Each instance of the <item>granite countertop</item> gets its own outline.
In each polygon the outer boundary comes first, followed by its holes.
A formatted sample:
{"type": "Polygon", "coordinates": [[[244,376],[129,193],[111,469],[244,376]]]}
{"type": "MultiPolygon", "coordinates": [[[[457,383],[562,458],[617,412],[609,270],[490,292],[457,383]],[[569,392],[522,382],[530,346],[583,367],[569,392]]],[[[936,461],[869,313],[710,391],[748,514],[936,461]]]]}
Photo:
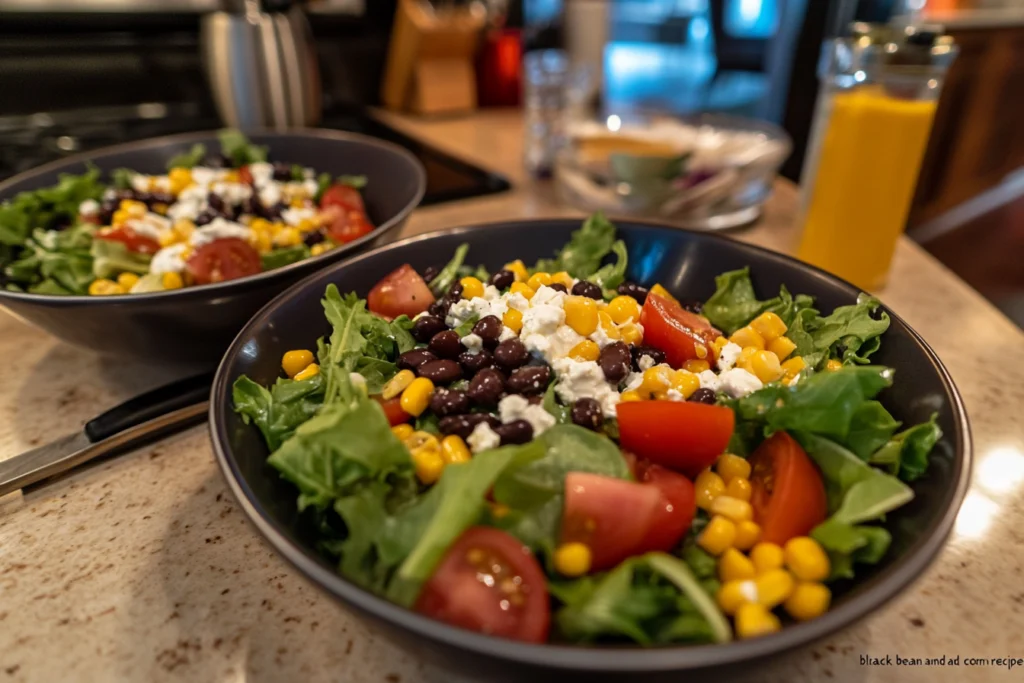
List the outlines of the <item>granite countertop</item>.
{"type": "Polygon", "coordinates": [[[927,12],[926,17],[927,22],[941,24],[948,29],[1004,29],[1024,26],[1024,5],[1012,6],[1008,1],[1005,6],[980,7],[973,9],[960,9],[938,10],[927,12]]]}
{"type": "MultiPolygon", "coordinates": [[[[216,467],[205,427],[197,427],[157,444],[86,469],[41,488],[0,501],[0,681],[168,681],[261,682],[282,680],[410,683],[453,680],[426,667],[376,635],[301,578],[263,542],[237,508],[216,467]]],[[[1024,656],[1020,632],[1024,622],[1024,466],[1024,334],[969,287],[905,238],[897,249],[890,282],[878,295],[929,341],[946,364],[964,397],[977,445],[974,479],[953,538],[934,566],[903,595],[866,620],[812,648],[797,651],[758,670],[757,681],[1018,681],[1021,671],[991,666],[932,668],[862,666],[859,657],[989,657],[1024,656]]],[[[170,370],[95,355],[68,347],[0,311],[0,460],[77,429],[101,410],[169,379],[170,370]]],[[[575,215],[555,203],[550,186],[528,182],[521,174],[521,119],[514,113],[499,112],[425,124],[387,115],[391,122],[457,154],[509,174],[517,187],[512,192],[417,210],[404,232],[408,235],[466,223],[534,216],[575,215]]],[[[783,251],[794,239],[795,187],[780,181],[760,223],[735,237],[783,251]]]]}

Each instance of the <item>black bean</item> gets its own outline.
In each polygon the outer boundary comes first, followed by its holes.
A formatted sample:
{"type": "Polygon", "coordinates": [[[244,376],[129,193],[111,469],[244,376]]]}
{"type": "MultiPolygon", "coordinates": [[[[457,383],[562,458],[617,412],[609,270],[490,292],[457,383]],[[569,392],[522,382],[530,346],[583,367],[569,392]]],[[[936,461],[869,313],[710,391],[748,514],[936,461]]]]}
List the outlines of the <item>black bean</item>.
{"type": "Polygon", "coordinates": [[[709,388],[703,387],[698,389],[689,397],[688,401],[709,404],[716,404],[716,393],[709,388]]]}
{"type": "Polygon", "coordinates": [[[440,268],[432,265],[425,268],[422,273],[422,277],[425,282],[429,283],[440,273],[440,268]]]}
{"type": "Polygon", "coordinates": [[[273,162],[273,179],[279,181],[292,181],[292,170],[290,164],[283,162],[273,162]]]}
{"type": "Polygon", "coordinates": [[[703,304],[701,301],[693,299],[687,299],[680,302],[682,308],[687,311],[691,312],[698,315],[701,315],[703,310],[703,304]]]}
{"type": "Polygon", "coordinates": [[[565,285],[561,283],[554,283],[547,286],[558,292],[567,293],[568,291],[565,285]]]}
{"type": "Polygon", "coordinates": [[[627,281],[621,284],[617,289],[618,294],[634,298],[638,303],[643,304],[648,296],[648,289],[636,283],[627,281]]]}
{"type": "Polygon", "coordinates": [[[492,428],[501,439],[501,445],[524,444],[529,442],[533,437],[533,428],[531,424],[524,420],[518,420],[505,424],[492,428]]]}
{"type": "Polygon", "coordinates": [[[492,367],[495,362],[491,353],[485,349],[477,352],[466,351],[460,354],[457,360],[463,367],[468,375],[472,376],[484,368],[492,367]]]}
{"type": "Polygon", "coordinates": [[[199,215],[195,218],[194,223],[197,227],[209,224],[217,217],[216,214],[208,209],[207,209],[199,213],[199,215]]]}
{"type": "Polygon", "coordinates": [[[284,211],[289,207],[281,202],[279,202],[271,206],[262,205],[261,215],[268,220],[273,221],[280,219],[284,211]]]}
{"type": "Polygon", "coordinates": [[[418,317],[414,322],[412,330],[413,337],[420,343],[426,343],[430,341],[434,335],[447,330],[443,317],[430,314],[418,317]]]}
{"type": "Polygon", "coordinates": [[[437,356],[426,349],[413,349],[399,355],[396,362],[397,366],[401,369],[406,369],[415,370],[424,363],[437,360],[437,356]]]}
{"type": "Polygon", "coordinates": [[[493,315],[489,315],[480,319],[473,327],[472,332],[482,338],[485,348],[492,349],[498,345],[498,340],[503,328],[503,323],[499,318],[493,315]]]}
{"type": "Polygon", "coordinates": [[[220,196],[210,191],[207,196],[207,202],[210,209],[219,213],[225,209],[225,202],[220,196]]]}
{"type": "Polygon", "coordinates": [[[464,439],[468,438],[478,423],[487,422],[493,428],[499,426],[500,422],[495,416],[484,413],[474,413],[472,414],[464,414],[442,417],[439,421],[438,427],[442,434],[448,435],[455,434],[464,439]]]}
{"type": "Polygon", "coordinates": [[[502,269],[493,274],[489,280],[489,283],[500,290],[508,289],[515,282],[515,274],[508,270],[502,269]]]}
{"type": "Polygon", "coordinates": [[[429,349],[441,358],[455,358],[462,352],[463,348],[460,342],[459,334],[454,330],[447,330],[437,333],[432,336],[429,342],[429,349]]]}
{"type": "Polygon", "coordinates": [[[629,347],[621,341],[606,345],[601,351],[598,360],[598,364],[608,381],[616,383],[624,379],[629,372],[631,365],[631,357],[629,347]]]}
{"type": "Polygon", "coordinates": [[[492,407],[497,405],[505,388],[505,378],[502,372],[494,368],[485,368],[477,373],[471,380],[467,393],[470,399],[480,406],[492,407]]]}
{"type": "Polygon", "coordinates": [[[466,393],[458,390],[442,388],[438,388],[431,398],[430,405],[430,410],[440,417],[468,413],[470,406],[470,401],[466,393]]]}
{"type": "Polygon", "coordinates": [[[529,354],[524,344],[517,338],[512,338],[499,343],[493,352],[496,363],[501,367],[507,370],[511,370],[519,367],[525,364],[529,358],[529,354]]]}
{"type": "Polygon", "coordinates": [[[510,392],[525,395],[544,393],[552,378],[552,372],[549,366],[542,365],[538,366],[529,366],[521,367],[512,372],[508,380],[507,385],[510,392]]]}
{"type": "Polygon", "coordinates": [[[461,283],[457,280],[452,283],[447,292],[446,296],[454,301],[458,301],[462,297],[463,291],[463,287],[461,283]]]}
{"type": "Polygon", "coordinates": [[[665,355],[663,351],[649,346],[632,346],[630,350],[632,358],[632,366],[635,371],[641,371],[639,363],[642,356],[649,356],[655,365],[661,364],[665,362],[665,355]]]}
{"type": "Polygon", "coordinates": [[[163,204],[169,206],[175,202],[175,196],[167,192],[155,191],[157,192],[148,193],[145,203],[151,207],[157,204],[163,204]]]}
{"type": "Polygon", "coordinates": [[[246,214],[258,217],[261,215],[261,210],[262,206],[258,198],[254,195],[249,195],[251,196],[244,198],[239,204],[241,214],[246,214]]]}
{"type": "Polygon", "coordinates": [[[446,318],[450,307],[453,302],[445,297],[437,300],[428,307],[428,313],[434,316],[441,318],[442,320],[446,318]]]}
{"type": "Polygon", "coordinates": [[[581,398],[574,403],[571,410],[571,417],[574,424],[597,431],[603,423],[603,417],[601,405],[598,401],[592,398],[581,398]]]}
{"type": "Polygon", "coordinates": [[[419,366],[416,371],[419,376],[431,380],[434,384],[439,385],[448,384],[462,378],[462,369],[460,365],[453,360],[445,359],[439,360],[429,361],[419,366]]]}
{"type": "Polygon", "coordinates": [[[218,154],[208,157],[204,160],[203,165],[212,168],[233,168],[235,165],[232,159],[223,153],[222,154],[218,154]]]}
{"type": "Polygon", "coordinates": [[[325,236],[322,230],[314,230],[304,234],[303,239],[304,243],[308,246],[312,246],[321,243],[325,240],[325,236]]]}
{"type": "Polygon", "coordinates": [[[597,300],[601,300],[603,297],[602,288],[596,284],[582,280],[581,280],[572,287],[571,294],[578,296],[582,296],[597,300]]]}

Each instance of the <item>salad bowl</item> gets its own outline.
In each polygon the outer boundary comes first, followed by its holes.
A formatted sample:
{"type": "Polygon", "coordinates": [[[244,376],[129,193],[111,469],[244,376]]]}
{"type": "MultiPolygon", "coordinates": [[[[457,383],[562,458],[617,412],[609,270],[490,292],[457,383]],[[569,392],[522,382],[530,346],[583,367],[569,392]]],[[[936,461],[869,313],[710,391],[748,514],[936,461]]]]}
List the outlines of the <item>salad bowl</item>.
{"type": "MultiPolygon", "coordinates": [[[[570,220],[538,220],[467,227],[406,240],[371,251],[318,273],[275,298],[241,330],[219,366],[211,393],[210,430],[217,460],[244,513],[284,558],[318,587],[395,642],[421,658],[462,675],[483,680],[593,681],[614,680],[671,681],[683,675],[753,668],[760,660],[812,643],[862,619],[905,590],[934,560],[952,529],[968,483],[971,460],[970,435],[963,404],[945,368],[927,344],[892,311],[882,306],[876,312],[890,321],[880,348],[871,348],[871,363],[895,369],[896,380],[878,396],[883,406],[903,425],[932,424],[936,437],[925,475],[907,480],[913,497],[883,519],[892,543],[872,564],[858,565],[855,578],[832,582],[832,608],[811,620],[788,624],[767,636],[702,644],[669,643],[645,648],[617,641],[612,644],[580,643],[557,637],[541,644],[494,637],[440,622],[388,600],[340,574],[306,512],[298,512],[296,488],[266,461],[270,452],[259,430],[238,411],[237,383],[243,376],[264,387],[280,383],[282,356],[290,350],[317,348],[317,339],[332,337],[320,303],[330,285],[364,298],[381,278],[407,264],[421,272],[449,261],[460,245],[469,245],[467,261],[495,271],[516,257],[528,263],[549,257],[568,242],[580,223],[570,220]]],[[[616,230],[630,256],[626,278],[641,283],[659,283],[672,293],[705,301],[716,292],[716,275],[748,268],[756,293],[787,291],[810,294],[824,312],[858,302],[858,289],[826,273],[779,254],[712,235],[641,222],[622,221],[616,230]]],[[[359,517],[345,520],[358,526],[359,517]]]]}

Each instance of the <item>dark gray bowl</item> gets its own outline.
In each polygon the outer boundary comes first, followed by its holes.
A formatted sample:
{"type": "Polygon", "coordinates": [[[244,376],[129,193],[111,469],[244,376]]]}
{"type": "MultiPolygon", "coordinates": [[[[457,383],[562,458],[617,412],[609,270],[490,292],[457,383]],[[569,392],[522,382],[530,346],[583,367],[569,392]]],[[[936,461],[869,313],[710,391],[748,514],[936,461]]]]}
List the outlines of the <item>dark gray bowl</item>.
{"type": "MultiPolygon", "coordinates": [[[[460,242],[471,244],[468,260],[494,269],[516,256],[528,262],[553,253],[580,223],[570,220],[540,220],[460,229],[445,234],[415,238],[367,253],[316,275],[278,297],[251,320],[234,341],[217,372],[211,397],[211,434],[218,461],[243,510],[277,550],[303,574],[387,636],[424,659],[483,680],[577,681],[680,681],[699,670],[748,667],[757,660],[813,642],[864,617],[904,590],[931,563],[948,537],[968,484],[971,459],[970,436],[963,404],[945,368],[924,341],[888,308],[892,324],[874,361],[896,368],[896,383],[880,397],[896,418],[910,424],[925,420],[936,410],[944,436],[934,450],[928,475],[914,484],[916,500],[889,516],[887,525],[893,536],[892,546],[879,566],[860,570],[858,582],[836,586],[833,610],[817,620],[791,626],[772,636],[722,645],[664,647],[655,649],[522,644],[464,631],[420,616],[360,589],[337,574],[332,564],[318,555],[296,511],[296,490],[265,464],[268,451],[256,427],[245,425],[231,409],[231,384],[243,373],[264,384],[278,377],[281,354],[288,349],[313,347],[317,338],[330,332],[319,303],[326,285],[333,282],[344,292],[353,290],[364,296],[379,278],[405,262],[419,268],[445,262],[460,242]]],[[[773,293],[784,283],[790,291],[815,294],[823,311],[854,302],[859,291],[850,284],[784,256],[717,236],[632,222],[621,222],[618,228],[630,251],[629,278],[644,283],[660,282],[676,294],[705,299],[714,291],[714,275],[749,264],[758,292],[773,293]]]]}
{"type": "MultiPolygon", "coordinates": [[[[69,343],[103,353],[141,358],[153,362],[180,362],[214,364],[243,324],[271,298],[310,273],[388,240],[418,205],[426,188],[425,173],[419,161],[407,151],[391,143],[356,134],[325,130],[309,130],[287,133],[254,133],[249,136],[254,143],[269,146],[269,159],[301,164],[337,175],[366,175],[369,183],[363,192],[369,217],[377,227],[372,233],[322,255],[279,269],[228,282],[164,292],[108,297],[35,295],[0,290],[0,306],[69,343]]],[[[120,166],[151,174],[165,173],[167,160],[201,142],[211,151],[219,150],[216,131],[162,137],[113,147],[51,163],[0,183],[0,202],[22,191],[56,184],[59,173],[84,173],[87,160],[107,173],[120,166]]]]}

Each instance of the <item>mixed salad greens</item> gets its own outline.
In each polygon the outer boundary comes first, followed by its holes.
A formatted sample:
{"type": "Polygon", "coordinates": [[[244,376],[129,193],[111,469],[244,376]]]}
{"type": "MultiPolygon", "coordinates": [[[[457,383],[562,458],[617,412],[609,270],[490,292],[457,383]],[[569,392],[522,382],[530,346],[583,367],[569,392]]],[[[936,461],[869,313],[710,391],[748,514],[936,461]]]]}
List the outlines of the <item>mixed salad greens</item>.
{"type": "Polygon", "coordinates": [[[167,175],[150,176],[127,169],[115,169],[108,183],[102,181],[99,169],[92,167],[80,175],[62,174],[57,186],[22,192],[0,205],[0,285],[10,290],[52,295],[106,295],[160,291],[233,279],[288,265],[361,237],[373,230],[359,190],[367,183],[365,177],[317,175],[313,169],[281,162],[268,163],[266,148],[251,144],[240,132],[225,129],[220,135],[221,153],[210,157],[201,143],[169,161],[167,175]]]}
{"type": "Polygon", "coordinates": [[[390,600],[458,627],[531,642],[720,642],[775,632],[785,619],[810,620],[828,610],[831,580],[855,577],[858,565],[879,563],[889,546],[884,516],[914,498],[907,483],[926,474],[929,452],[941,434],[935,420],[903,429],[877,398],[893,382],[893,369],[869,364],[890,321],[870,296],[823,316],[811,297],[782,290],[770,299],[758,299],[747,269],[721,274],[708,302],[679,301],[657,283],[649,288],[625,280],[628,253],[612,224],[597,214],[588,219],[561,251],[531,268],[516,260],[495,273],[465,265],[468,248],[460,247],[449,264],[418,273],[408,264],[385,277],[365,299],[327,287],[322,305],[333,332],[312,349],[295,349],[283,355],[284,376],[267,388],[241,376],[234,385],[234,409],[262,431],[271,453],[267,462],[298,489],[298,507],[317,530],[321,551],[337,559],[342,576],[390,600]]]}

